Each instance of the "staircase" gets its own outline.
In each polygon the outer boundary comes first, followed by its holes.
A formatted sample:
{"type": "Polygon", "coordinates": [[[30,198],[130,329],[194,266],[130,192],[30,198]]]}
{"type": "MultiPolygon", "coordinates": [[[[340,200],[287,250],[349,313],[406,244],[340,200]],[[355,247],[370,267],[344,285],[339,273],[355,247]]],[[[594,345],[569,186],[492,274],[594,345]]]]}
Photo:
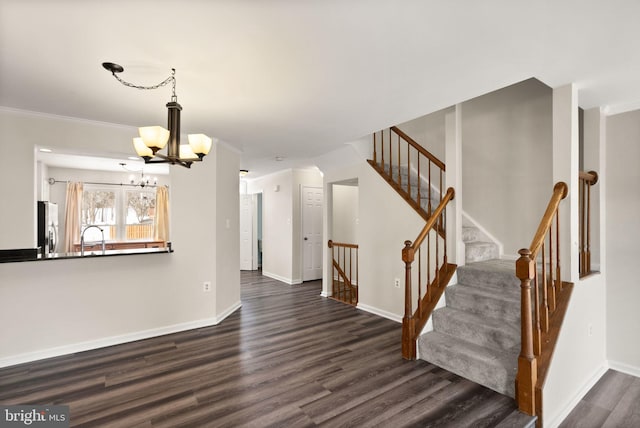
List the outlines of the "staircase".
{"type": "Polygon", "coordinates": [[[420,336],[418,343],[419,357],[452,372],[510,397],[514,397],[514,383],[520,346],[520,291],[519,282],[514,273],[514,262],[494,259],[470,264],[458,268],[458,285],[448,286],[445,292],[446,307],[435,310],[432,316],[434,330],[420,336]]]}
{"type": "Polygon", "coordinates": [[[561,280],[559,220],[557,215],[559,202],[567,196],[567,185],[561,182],[555,184],[550,201],[530,246],[519,251],[520,257],[517,261],[499,259],[499,247],[466,217],[463,221],[463,241],[465,245],[465,266],[457,268],[457,285],[447,286],[457,266],[447,261],[446,205],[455,198],[455,189],[449,188],[443,194],[445,165],[395,126],[373,135],[373,158],[367,161],[425,220],[426,224],[413,242],[407,240],[402,251],[402,259],[405,264],[405,306],[402,335],[402,355],[407,359],[420,358],[498,392],[516,399],[522,419],[511,426],[542,426],[542,387],[569,300],[573,284],[561,280]],[[420,333],[431,317],[433,329],[425,333],[420,333]],[[445,295],[446,306],[436,309],[441,295],[445,295]],[[554,239],[551,227],[556,226],[554,239]],[[433,241],[435,250],[430,249],[433,241]]]}

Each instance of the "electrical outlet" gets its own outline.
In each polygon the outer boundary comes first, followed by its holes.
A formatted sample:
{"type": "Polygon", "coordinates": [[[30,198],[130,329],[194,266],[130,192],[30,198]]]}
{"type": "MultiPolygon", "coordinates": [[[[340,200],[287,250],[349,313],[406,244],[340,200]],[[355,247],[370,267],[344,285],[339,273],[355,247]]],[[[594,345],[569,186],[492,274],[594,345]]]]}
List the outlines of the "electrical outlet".
{"type": "Polygon", "coordinates": [[[203,284],[203,291],[206,292],[210,292],[211,290],[211,282],[209,281],[205,281],[203,284]]]}
{"type": "Polygon", "coordinates": [[[400,288],[400,280],[399,278],[395,278],[394,281],[394,285],[396,288],[400,288]]]}
{"type": "Polygon", "coordinates": [[[593,336],[593,324],[589,323],[588,326],[588,336],[591,337],[593,336]]]}

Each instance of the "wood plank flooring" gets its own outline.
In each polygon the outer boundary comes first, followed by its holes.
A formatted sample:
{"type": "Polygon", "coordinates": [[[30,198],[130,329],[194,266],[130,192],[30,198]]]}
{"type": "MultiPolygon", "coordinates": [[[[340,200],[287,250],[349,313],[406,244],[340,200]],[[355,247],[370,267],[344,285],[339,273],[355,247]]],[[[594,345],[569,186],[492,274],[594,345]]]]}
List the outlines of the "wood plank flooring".
{"type": "Polygon", "coordinates": [[[559,428],[635,428],[640,427],[640,378],[625,374],[612,370],[608,370],[590,391],[584,397],[561,424],[559,428]]]}
{"type": "Polygon", "coordinates": [[[333,300],[320,297],[321,285],[319,281],[290,286],[251,272],[242,272],[242,308],[218,325],[56,358],[0,369],[0,404],[64,404],[70,406],[72,427],[247,427],[378,426],[409,427],[493,427],[512,419],[515,407],[513,400],[423,361],[405,362],[400,355],[401,325],[333,300]]]}

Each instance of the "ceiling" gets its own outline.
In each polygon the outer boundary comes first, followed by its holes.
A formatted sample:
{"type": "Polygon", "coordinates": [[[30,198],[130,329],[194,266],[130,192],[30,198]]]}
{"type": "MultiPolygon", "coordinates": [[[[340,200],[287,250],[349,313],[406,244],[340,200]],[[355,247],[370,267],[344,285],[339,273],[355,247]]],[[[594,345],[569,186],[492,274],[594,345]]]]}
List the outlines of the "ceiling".
{"type": "Polygon", "coordinates": [[[131,126],[165,124],[170,87],[145,92],[120,85],[100,64],[106,61],[118,63],[125,69],[120,78],[139,85],[154,85],[169,76],[171,68],[176,68],[178,102],[182,105],[182,133],[206,133],[238,149],[242,154],[241,167],[251,170],[253,177],[282,168],[313,166],[313,158],[381,128],[400,123],[534,76],[551,87],[574,82],[578,88],[582,108],[601,106],[611,113],[640,108],[640,2],[634,0],[607,2],[599,0],[480,1],[280,0],[174,1],[160,0],[114,1],[82,0],[0,0],[0,106],[131,126]]]}

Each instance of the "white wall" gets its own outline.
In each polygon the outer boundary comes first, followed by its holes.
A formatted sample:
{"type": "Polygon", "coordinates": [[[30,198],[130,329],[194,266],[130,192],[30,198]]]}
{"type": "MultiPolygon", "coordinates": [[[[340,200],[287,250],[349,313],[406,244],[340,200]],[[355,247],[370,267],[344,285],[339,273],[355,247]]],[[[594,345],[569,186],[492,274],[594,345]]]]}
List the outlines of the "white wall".
{"type": "MultiPolygon", "coordinates": [[[[239,233],[236,215],[238,204],[238,155],[216,144],[209,157],[189,170],[175,166],[171,168],[171,216],[174,253],[0,264],[0,299],[4,304],[0,316],[0,366],[56,355],[198,326],[214,324],[235,306],[224,306],[239,300],[239,278],[220,270],[223,265],[230,272],[240,270],[237,251],[224,251],[230,246],[236,245],[239,233]],[[228,239],[217,229],[226,218],[231,219],[228,239]],[[217,206],[218,198],[229,198],[229,211],[217,206]],[[211,281],[215,292],[203,293],[202,281],[211,281]],[[218,250],[217,238],[224,247],[218,250]]],[[[106,149],[128,153],[136,129],[0,109],[0,153],[11,153],[12,162],[0,169],[0,194],[4,200],[11,200],[11,210],[3,210],[0,234],[3,247],[33,246],[35,238],[35,168],[33,145],[45,142],[62,147],[92,150],[106,149]]]]}
{"type": "Polygon", "coordinates": [[[317,170],[293,170],[289,169],[274,173],[254,180],[248,181],[247,192],[251,194],[262,192],[263,240],[263,257],[262,266],[264,275],[291,284],[302,283],[302,251],[301,208],[301,186],[322,187],[322,174],[317,170]]]}
{"type": "Polygon", "coordinates": [[[263,223],[263,256],[262,267],[264,275],[289,283],[293,282],[293,257],[292,248],[293,230],[292,226],[293,216],[293,198],[292,194],[293,174],[292,170],[285,170],[248,182],[248,194],[256,193],[261,191],[263,195],[262,203],[263,223]]]}
{"type": "Polygon", "coordinates": [[[331,235],[335,242],[358,244],[359,202],[359,187],[356,185],[346,185],[334,184],[332,187],[332,223],[333,225],[331,235]]]}
{"type": "MultiPolygon", "coordinates": [[[[424,225],[424,221],[384,179],[363,160],[356,164],[324,171],[326,208],[325,219],[333,209],[333,183],[358,178],[358,202],[359,222],[358,226],[359,264],[358,269],[359,297],[358,308],[369,311],[400,322],[404,312],[404,287],[398,288],[394,287],[394,279],[399,278],[404,285],[404,264],[401,257],[404,240],[414,240],[424,225]]],[[[323,294],[330,294],[331,285],[327,278],[331,278],[330,252],[325,248],[325,272],[323,286],[323,294]]],[[[333,238],[333,221],[325,220],[325,241],[333,238]]]]}
{"type": "Polygon", "coordinates": [[[454,107],[450,107],[415,119],[407,122],[402,123],[396,126],[439,159],[444,162],[445,158],[445,120],[446,114],[452,111],[454,107]]]}
{"type": "Polygon", "coordinates": [[[552,96],[550,88],[536,80],[532,79],[462,103],[462,181],[464,193],[463,210],[503,243],[505,255],[517,255],[517,250],[529,246],[552,192],[552,96]]]}
{"type": "Polygon", "coordinates": [[[637,307],[640,300],[640,290],[635,269],[638,258],[638,244],[640,240],[640,169],[638,165],[640,158],[640,110],[608,117],[607,123],[607,139],[606,158],[607,172],[605,185],[607,198],[606,229],[607,291],[606,295],[607,315],[607,354],[611,364],[618,369],[640,375],[640,312],[637,307]]]}

